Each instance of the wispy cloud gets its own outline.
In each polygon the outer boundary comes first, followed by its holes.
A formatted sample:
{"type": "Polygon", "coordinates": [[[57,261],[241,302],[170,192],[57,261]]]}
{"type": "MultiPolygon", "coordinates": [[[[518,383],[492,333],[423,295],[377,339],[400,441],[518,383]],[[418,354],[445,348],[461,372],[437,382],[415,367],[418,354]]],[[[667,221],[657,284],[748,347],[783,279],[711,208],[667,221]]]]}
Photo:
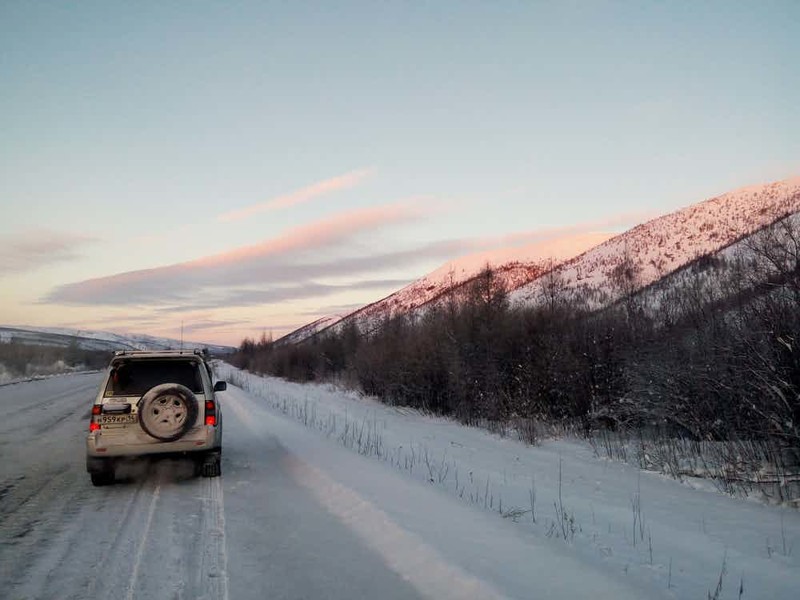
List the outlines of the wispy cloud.
{"type": "Polygon", "coordinates": [[[96,240],[96,238],[86,235],[42,229],[15,234],[0,239],[0,275],[27,271],[40,268],[51,264],[74,260],[81,257],[80,248],[96,240]]]}
{"type": "Polygon", "coordinates": [[[218,220],[224,222],[238,221],[259,213],[285,208],[308,202],[318,197],[334,192],[353,188],[374,173],[372,169],[359,169],[328,179],[324,180],[267,201],[224,213],[218,216],[218,220]]]}
{"type": "Polygon", "coordinates": [[[345,291],[386,290],[394,290],[408,283],[408,280],[362,280],[339,284],[325,284],[312,281],[304,281],[299,284],[293,285],[270,286],[265,288],[233,289],[214,299],[190,299],[180,308],[175,307],[176,311],[194,310],[224,307],[237,307],[262,305],[315,298],[324,298],[345,291]]]}
{"type": "Polygon", "coordinates": [[[185,266],[204,268],[240,264],[249,260],[294,252],[300,252],[336,244],[360,232],[417,219],[431,211],[416,199],[389,204],[347,211],[334,216],[288,230],[277,238],[269,239],[257,244],[242,247],[226,252],[184,263],[185,266]]]}
{"type": "Polygon", "coordinates": [[[255,303],[260,296],[262,302],[330,294],[330,288],[314,283],[313,278],[355,275],[386,266],[405,264],[423,254],[451,252],[452,248],[437,243],[433,248],[363,256],[332,258],[333,250],[345,251],[353,244],[358,235],[421,218],[430,210],[414,200],[351,211],[307,225],[288,230],[279,236],[256,244],[190,261],[149,269],[133,271],[62,285],[51,291],[43,301],[49,303],[84,305],[189,306],[198,307],[246,305],[255,303]],[[297,289],[286,288],[296,284],[297,289]]]}
{"type": "MultiPolygon", "coordinates": [[[[207,320],[190,320],[184,324],[183,329],[184,333],[187,335],[197,331],[202,331],[222,329],[226,330],[238,325],[249,324],[250,321],[238,320],[205,319],[207,320]]],[[[181,331],[177,326],[172,329],[175,331],[181,331]]]]}

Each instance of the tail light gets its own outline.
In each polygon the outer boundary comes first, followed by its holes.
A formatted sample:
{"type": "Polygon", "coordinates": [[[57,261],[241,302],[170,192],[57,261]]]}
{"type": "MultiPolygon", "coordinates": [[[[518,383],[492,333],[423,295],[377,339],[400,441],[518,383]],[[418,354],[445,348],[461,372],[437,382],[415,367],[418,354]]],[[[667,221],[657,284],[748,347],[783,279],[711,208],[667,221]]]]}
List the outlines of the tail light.
{"type": "Polygon", "coordinates": [[[205,425],[216,426],[217,422],[216,411],[216,407],[215,403],[211,400],[207,400],[205,403],[205,425]]]}
{"type": "Polygon", "coordinates": [[[102,406],[98,404],[94,404],[91,410],[91,414],[89,426],[89,431],[93,432],[101,429],[101,425],[95,421],[95,417],[101,414],[102,410],[102,406]]]}

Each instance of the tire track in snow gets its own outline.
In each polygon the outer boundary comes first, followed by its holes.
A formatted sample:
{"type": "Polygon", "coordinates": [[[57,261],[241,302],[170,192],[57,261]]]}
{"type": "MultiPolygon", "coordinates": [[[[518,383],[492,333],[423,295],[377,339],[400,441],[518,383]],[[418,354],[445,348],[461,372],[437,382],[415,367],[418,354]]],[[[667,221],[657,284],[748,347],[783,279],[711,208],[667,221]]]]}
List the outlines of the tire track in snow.
{"type": "MultiPolygon", "coordinates": [[[[29,495],[25,498],[11,511],[3,516],[0,542],[6,551],[1,556],[0,576],[2,580],[30,587],[41,582],[50,569],[40,565],[50,563],[51,541],[70,520],[66,517],[76,505],[80,497],[80,491],[71,484],[72,473],[63,472],[50,475],[29,495]]],[[[31,597],[39,597],[35,593],[31,597]]]]}
{"type": "Polygon", "coordinates": [[[43,439],[52,434],[52,430],[72,418],[79,420],[89,411],[93,399],[97,392],[97,386],[94,382],[78,385],[62,392],[50,393],[44,391],[32,397],[20,394],[16,397],[4,398],[2,405],[2,417],[0,421],[0,436],[2,445],[23,443],[29,444],[31,439],[43,439]]]}
{"type": "Polygon", "coordinates": [[[23,406],[11,406],[12,409],[3,421],[3,426],[0,430],[2,432],[18,427],[16,421],[22,417],[26,417],[26,413],[39,410],[52,409],[63,404],[71,404],[79,398],[86,401],[86,407],[89,408],[92,401],[96,395],[98,386],[95,382],[88,383],[82,382],[75,382],[79,384],[69,389],[59,392],[53,394],[43,395],[35,401],[26,401],[23,406]],[[84,392],[87,394],[85,398],[83,396],[84,392]]]}
{"type": "Polygon", "coordinates": [[[121,512],[115,506],[119,499],[112,489],[99,491],[86,485],[85,479],[74,480],[76,490],[66,502],[67,508],[63,515],[57,516],[52,511],[48,511],[47,523],[55,521],[55,528],[43,523],[43,551],[29,558],[28,570],[19,591],[22,597],[37,598],[77,599],[103,597],[98,591],[98,581],[107,582],[109,575],[108,569],[110,559],[119,558],[118,548],[141,498],[142,484],[128,498],[121,512]],[[75,556],[81,556],[80,567],[76,568],[75,556]],[[110,514],[118,518],[105,519],[100,516],[110,514]],[[108,491],[107,496],[97,496],[98,492],[108,491]]]}
{"type": "MultiPolygon", "coordinates": [[[[113,529],[109,547],[103,551],[101,560],[96,565],[94,571],[87,584],[87,597],[97,597],[96,593],[98,582],[101,578],[105,579],[108,575],[108,566],[110,561],[118,556],[119,549],[123,542],[125,532],[130,527],[133,515],[140,502],[144,486],[144,480],[137,484],[133,493],[129,494],[119,517],[111,522],[116,525],[113,529]]],[[[100,508],[105,508],[105,501],[100,508]]]]}
{"type": "MultiPolygon", "coordinates": [[[[205,557],[214,541],[211,522],[205,515],[214,512],[206,507],[209,502],[208,480],[176,478],[175,465],[160,460],[148,465],[147,471],[140,474],[141,480],[136,498],[129,499],[130,507],[120,518],[123,522],[112,546],[104,554],[108,563],[95,569],[95,581],[84,597],[131,599],[146,598],[197,599],[222,598],[222,594],[215,591],[220,584],[208,577],[208,569],[204,564],[205,557]],[[201,518],[192,520],[193,511],[201,518]]],[[[113,512],[103,510],[104,522],[114,518],[113,512]]],[[[125,484],[118,484],[121,497],[127,498],[125,484]]]]}
{"type": "MultiPolygon", "coordinates": [[[[39,408],[47,406],[46,399],[58,396],[57,406],[47,410],[50,419],[58,418],[59,423],[43,436],[48,443],[39,445],[36,452],[22,455],[14,468],[3,473],[0,488],[3,494],[0,510],[0,598],[39,598],[46,600],[97,598],[208,598],[229,600],[224,502],[221,480],[184,478],[168,462],[143,460],[125,470],[133,470],[133,476],[121,479],[115,486],[91,488],[83,466],[83,412],[91,402],[85,398],[86,390],[97,386],[84,384],[50,394],[32,390],[19,396],[21,405],[44,398],[39,408]],[[161,535],[161,527],[174,523],[172,541],[161,535]],[[179,584],[193,581],[197,575],[200,585],[192,589],[179,584]],[[192,511],[202,518],[192,522],[192,511]],[[165,582],[178,583],[172,590],[165,582]],[[72,412],[59,415],[69,407],[72,412]],[[182,572],[174,567],[184,565],[182,572]]],[[[37,410],[31,410],[19,423],[43,425],[37,410]]],[[[5,412],[15,412],[7,404],[5,412]]],[[[20,431],[15,439],[28,434],[20,431]]]]}
{"type": "Polygon", "coordinates": [[[159,482],[155,487],[150,504],[148,514],[139,544],[129,582],[127,594],[126,596],[127,600],[133,600],[134,596],[136,583],[138,578],[138,574],[144,553],[144,551],[152,524],[155,508],[160,495],[161,484],[159,482]]]}
{"type": "MultiPolygon", "coordinates": [[[[143,491],[143,482],[132,488],[91,488],[82,470],[71,469],[51,478],[41,494],[24,503],[14,517],[18,521],[26,515],[34,514],[38,519],[24,536],[10,540],[6,553],[0,553],[1,572],[9,574],[0,578],[10,584],[20,598],[64,599],[71,598],[121,597],[122,593],[107,589],[109,582],[129,570],[129,558],[137,537],[138,515],[142,515],[147,496],[143,491]]],[[[8,528],[8,534],[14,534],[16,529],[8,528]]]]}
{"type": "Polygon", "coordinates": [[[206,479],[201,546],[203,550],[203,558],[196,582],[197,589],[204,590],[203,578],[207,578],[208,597],[217,600],[229,600],[228,581],[227,547],[225,533],[224,494],[220,477],[206,479]]]}

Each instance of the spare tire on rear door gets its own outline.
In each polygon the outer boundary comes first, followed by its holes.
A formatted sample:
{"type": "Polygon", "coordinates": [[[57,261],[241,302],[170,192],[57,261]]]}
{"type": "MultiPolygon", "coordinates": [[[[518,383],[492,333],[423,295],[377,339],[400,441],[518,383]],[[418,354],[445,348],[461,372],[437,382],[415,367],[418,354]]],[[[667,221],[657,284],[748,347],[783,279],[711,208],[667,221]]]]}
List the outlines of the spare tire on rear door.
{"type": "Polygon", "coordinates": [[[155,386],[145,393],[140,400],[138,413],[140,426],[147,434],[160,441],[165,442],[175,441],[185,435],[194,424],[198,414],[198,403],[196,397],[190,389],[182,385],[174,383],[166,383],[155,386]]]}

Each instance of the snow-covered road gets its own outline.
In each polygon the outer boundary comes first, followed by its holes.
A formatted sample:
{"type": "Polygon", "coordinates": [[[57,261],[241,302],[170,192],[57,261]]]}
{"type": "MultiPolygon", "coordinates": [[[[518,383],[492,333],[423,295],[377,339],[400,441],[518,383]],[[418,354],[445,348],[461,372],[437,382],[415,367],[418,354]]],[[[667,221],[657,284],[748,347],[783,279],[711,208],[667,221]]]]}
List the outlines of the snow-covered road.
{"type": "MultiPolygon", "coordinates": [[[[306,427],[272,407],[269,402],[232,386],[221,397],[225,426],[222,478],[193,478],[190,465],[178,459],[133,463],[122,470],[123,480],[111,487],[93,488],[84,469],[84,441],[89,409],[100,375],[72,375],[0,388],[0,598],[311,598],[637,598],[684,597],[680,587],[668,589],[661,579],[638,571],[627,573],[601,552],[579,551],[578,545],[547,537],[464,500],[383,461],[361,455],[314,428],[306,427]]],[[[790,569],[775,591],[798,578],[790,569]]],[[[732,583],[721,597],[738,597],[732,583]]],[[[744,598],[761,597],[745,588],[744,598]]]]}
{"type": "Polygon", "coordinates": [[[541,556],[501,520],[466,506],[439,492],[345,449],[299,425],[264,409],[261,403],[234,387],[223,395],[225,442],[222,479],[193,479],[189,465],[175,459],[128,465],[123,471],[124,480],[108,488],[93,488],[84,469],[84,431],[99,375],[81,375],[0,387],[0,441],[3,459],[0,469],[0,595],[11,598],[487,598],[528,596],[538,590],[545,597],[590,597],[600,587],[616,598],[640,596],[620,579],[558,553],[541,556]],[[340,480],[343,473],[369,484],[362,491],[340,480]],[[441,538],[447,538],[446,548],[462,548],[451,556],[442,550],[441,538]],[[418,515],[420,505],[429,509],[418,515]]]}

